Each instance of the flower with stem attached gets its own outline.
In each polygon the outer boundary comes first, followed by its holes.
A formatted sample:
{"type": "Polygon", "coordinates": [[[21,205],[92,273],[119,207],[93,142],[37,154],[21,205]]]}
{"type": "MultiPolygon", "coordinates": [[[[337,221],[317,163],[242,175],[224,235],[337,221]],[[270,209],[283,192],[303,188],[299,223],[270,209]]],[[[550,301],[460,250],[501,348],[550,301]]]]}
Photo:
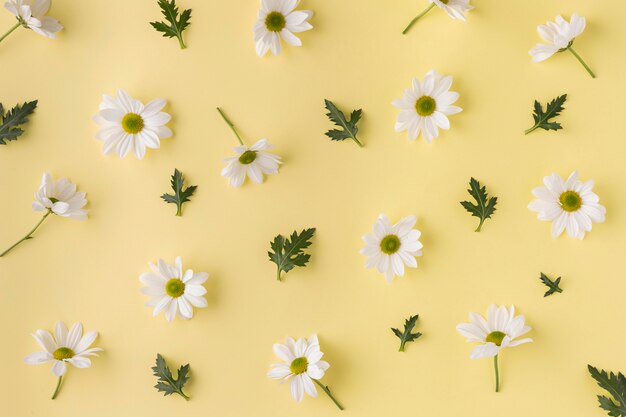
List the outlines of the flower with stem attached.
{"type": "Polygon", "coordinates": [[[433,8],[436,6],[443,10],[453,19],[457,19],[465,21],[465,13],[474,8],[470,4],[470,0],[429,0],[430,5],[415,17],[404,30],[402,33],[406,34],[418,20],[426,14],[433,8]]]}
{"type": "Polygon", "coordinates": [[[53,400],[58,396],[62,384],[63,378],[67,371],[67,365],[68,363],[78,368],[89,368],[91,364],[90,356],[97,356],[97,352],[104,350],[96,347],[90,349],[90,347],[98,336],[98,332],[90,332],[83,334],[83,326],[79,323],[74,324],[69,331],[66,325],[62,322],[57,322],[55,329],[55,333],[54,338],[48,330],[37,330],[32,336],[42,348],[43,351],[33,353],[29,355],[24,359],[27,364],[32,365],[53,362],[52,372],[58,379],[56,389],[52,397],[53,400]]]}
{"type": "Polygon", "coordinates": [[[468,342],[477,342],[481,344],[473,349],[470,355],[470,359],[477,359],[487,357],[494,357],[495,381],[495,391],[499,392],[499,379],[498,357],[502,349],[516,346],[533,341],[529,338],[514,340],[530,331],[531,327],[525,325],[525,319],[523,315],[515,316],[515,309],[513,305],[508,309],[503,306],[490,305],[488,311],[488,315],[486,320],[479,314],[473,312],[469,314],[470,323],[464,323],[457,325],[456,329],[462,336],[466,337],[468,342]]]}
{"type": "Polygon", "coordinates": [[[61,217],[83,220],[87,218],[87,211],[82,208],[88,203],[85,197],[86,193],[82,192],[76,192],[76,185],[64,178],[55,181],[49,172],[43,174],[41,185],[39,189],[35,194],[35,200],[32,204],[32,209],[36,211],[45,211],[45,213],[39,222],[20,240],[0,254],[1,258],[23,242],[33,238],[34,233],[50,214],[54,214],[61,217]]]}
{"type": "Polygon", "coordinates": [[[312,29],[314,27],[308,22],[312,17],[314,12],[307,10],[294,10],[298,5],[300,0],[261,0],[261,5],[253,31],[257,54],[261,57],[271,50],[274,55],[278,55],[281,50],[281,38],[290,45],[295,46],[301,46],[302,42],[294,33],[304,32],[312,29]]]}
{"type": "Polygon", "coordinates": [[[56,33],[63,29],[58,20],[46,15],[51,7],[51,0],[9,0],[3,5],[7,10],[16,17],[17,23],[4,34],[0,36],[0,42],[21,26],[27,29],[32,29],[35,33],[48,38],[56,38],[56,33]]]}
{"type": "Polygon", "coordinates": [[[218,106],[217,110],[238,139],[240,146],[234,146],[235,156],[224,160],[226,166],[221,170],[221,176],[229,178],[231,187],[240,187],[244,182],[247,176],[253,181],[260,184],[264,182],[264,175],[271,175],[278,174],[279,166],[282,162],[279,156],[266,151],[274,147],[265,139],[261,139],[250,147],[247,147],[233,124],[222,110],[218,106]]]}
{"type": "Polygon", "coordinates": [[[547,59],[556,53],[560,52],[569,51],[583,66],[593,79],[595,74],[576,51],[572,48],[575,38],[579,36],[584,31],[586,24],[585,18],[573,13],[569,22],[560,15],[556,16],[555,22],[549,21],[544,25],[537,26],[537,31],[547,44],[537,44],[528,52],[532,57],[532,62],[540,62],[547,59]]]}
{"type": "Polygon", "coordinates": [[[301,338],[296,341],[290,337],[286,337],[285,344],[274,344],[273,348],[275,355],[285,362],[272,365],[270,370],[267,375],[270,379],[277,379],[283,382],[289,381],[291,394],[294,400],[301,402],[304,392],[312,397],[317,397],[316,384],[325,392],[340,410],[344,409],[331,393],[330,389],[319,381],[324,376],[325,372],[330,366],[327,362],[321,360],[324,354],[321,352],[317,335],[312,335],[308,340],[301,338]]]}

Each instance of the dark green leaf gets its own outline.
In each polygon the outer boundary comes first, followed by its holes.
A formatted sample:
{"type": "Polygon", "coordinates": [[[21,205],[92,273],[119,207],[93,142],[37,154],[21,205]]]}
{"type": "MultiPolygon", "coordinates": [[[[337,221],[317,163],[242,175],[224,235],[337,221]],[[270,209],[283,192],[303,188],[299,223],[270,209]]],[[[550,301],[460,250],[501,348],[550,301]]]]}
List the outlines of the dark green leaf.
{"type": "Polygon", "coordinates": [[[399,338],[401,342],[399,350],[401,352],[405,352],[405,344],[408,342],[413,342],[423,334],[419,332],[412,333],[413,328],[414,328],[419,317],[419,315],[415,315],[406,320],[404,324],[404,331],[402,332],[396,328],[391,328],[394,334],[399,338]]]}
{"type": "Polygon", "coordinates": [[[563,105],[567,98],[567,94],[564,94],[548,102],[545,113],[541,105],[538,101],[534,101],[534,110],[533,117],[535,125],[524,132],[527,134],[538,128],[546,130],[557,130],[562,129],[562,124],[549,120],[560,115],[560,113],[564,110],[563,105]]]}
{"type": "Polygon", "coordinates": [[[304,229],[299,235],[295,230],[291,235],[291,239],[285,238],[281,235],[276,236],[271,244],[271,248],[274,252],[268,252],[269,259],[277,265],[277,279],[281,281],[281,271],[287,273],[296,266],[305,267],[311,255],[304,253],[304,249],[308,248],[311,244],[311,240],[316,230],[315,228],[304,229]]]}
{"type": "Polygon", "coordinates": [[[160,197],[168,203],[172,203],[177,205],[177,211],[176,216],[182,216],[182,207],[183,203],[190,201],[190,197],[193,195],[197,188],[197,186],[190,186],[184,189],[184,175],[178,170],[176,168],[174,174],[171,178],[171,186],[175,193],[174,195],[168,194],[164,194],[160,197]]]}
{"type": "Polygon", "coordinates": [[[342,141],[348,139],[354,140],[359,146],[363,146],[361,142],[357,139],[358,130],[357,125],[362,116],[362,111],[361,109],[353,111],[351,114],[350,121],[346,120],[344,113],[336,107],[334,103],[326,99],[325,100],[325,106],[328,111],[326,115],[333,123],[342,128],[342,130],[336,129],[330,130],[324,134],[335,141],[342,141]]]}
{"type": "Polygon", "coordinates": [[[626,377],[620,372],[616,374],[612,372],[608,373],[603,370],[600,371],[589,364],[588,369],[591,375],[596,381],[600,387],[607,391],[610,395],[610,397],[597,395],[601,408],[608,412],[608,415],[612,417],[626,417],[626,377]]]}
{"type": "Polygon", "coordinates": [[[544,297],[551,295],[556,292],[560,293],[563,291],[559,286],[562,277],[558,277],[554,282],[548,276],[543,273],[540,273],[540,281],[549,288],[547,292],[544,295],[544,297]]]}
{"type": "Polygon", "coordinates": [[[497,197],[488,198],[488,194],[486,192],[486,187],[481,185],[476,179],[471,178],[470,183],[470,188],[466,191],[475,199],[476,204],[466,201],[460,203],[464,208],[474,216],[480,218],[480,223],[475,231],[480,232],[484,221],[492,216],[496,209],[495,207],[497,203],[497,197]]]}
{"type": "Polygon", "coordinates": [[[150,24],[159,32],[163,33],[163,36],[170,38],[177,37],[181,48],[185,50],[186,46],[183,39],[182,32],[190,25],[191,9],[184,10],[179,18],[179,11],[175,0],[167,1],[169,0],[158,0],[158,3],[165,18],[169,24],[164,22],[151,22],[150,24]]]}
{"type": "Polygon", "coordinates": [[[183,388],[189,379],[189,364],[179,367],[176,380],[173,376],[164,358],[159,354],[157,354],[156,362],[156,366],[152,367],[154,376],[158,376],[158,382],[154,387],[160,392],[164,392],[164,396],[171,395],[175,393],[180,395],[187,400],[190,398],[183,392],[183,388]]]}
{"type": "Polygon", "coordinates": [[[5,145],[7,141],[17,140],[18,137],[22,135],[24,131],[19,126],[28,122],[28,116],[32,114],[36,108],[39,100],[34,100],[36,101],[27,102],[22,105],[17,105],[10,110],[5,115],[3,106],[0,102],[0,145],[5,145]]]}

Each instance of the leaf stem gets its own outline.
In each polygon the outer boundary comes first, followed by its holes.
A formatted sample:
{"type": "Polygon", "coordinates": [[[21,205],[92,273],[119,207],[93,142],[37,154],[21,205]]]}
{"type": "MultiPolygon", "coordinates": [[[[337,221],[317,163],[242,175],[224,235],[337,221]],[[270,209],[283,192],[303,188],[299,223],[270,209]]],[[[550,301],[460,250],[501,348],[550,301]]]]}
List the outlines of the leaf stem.
{"type": "Polygon", "coordinates": [[[403,31],[402,34],[406,34],[416,22],[428,12],[435,6],[435,3],[431,3],[428,7],[414,18],[403,31]]]}
{"type": "Polygon", "coordinates": [[[484,219],[481,218],[480,222],[478,226],[475,230],[475,232],[480,232],[483,224],[484,223],[484,219]]]}
{"type": "Polygon", "coordinates": [[[60,391],[60,389],[62,385],[63,376],[60,376],[57,383],[56,388],[51,398],[52,400],[56,399],[60,391]]]}
{"type": "Polygon", "coordinates": [[[352,138],[356,143],[359,147],[363,148],[365,146],[355,137],[357,136],[353,136],[352,138]]]}
{"type": "Polygon", "coordinates": [[[181,49],[185,49],[187,48],[186,44],[185,44],[183,39],[182,34],[180,34],[177,36],[179,41],[180,47],[181,49]]]}
{"type": "Polygon", "coordinates": [[[217,107],[217,110],[220,114],[224,120],[234,133],[236,136],[239,142],[242,146],[246,146],[236,129],[234,125],[229,119],[226,115],[221,108],[217,107]]]}
{"type": "Polygon", "coordinates": [[[581,57],[571,46],[567,47],[567,48],[576,58],[583,66],[590,75],[592,78],[596,78],[596,77],[594,73],[581,57]]]}
{"type": "Polygon", "coordinates": [[[277,279],[278,281],[282,281],[281,276],[281,270],[279,266],[277,269],[277,279]]]}
{"type": "Polygon", "coordinates": [[[20,26],[21,26],[21,23],[19,21],[18,23],[9,29],[5,34],[0,37],[0,42],[1,42],[7,37],[20,26]]]}
{"type": "Polygon", "coordinates": [[[525,130],[524,134],[526,135],[537,129],[539,127],[539,123],[537,123],[537,124],[530,128],[526,130],[525,130]]]}
{"type": "Polygon", "coordinates": [[[176,216],[182,216],[182,204],[177,204],[177,209],[176,216]]]}
{"type": "Polygon", "coordinates": [[[321,383],[318,379],[314,379],[313,380],[330,398],[334,403],[340,410],[345,410],[342,406],[331,393],[329,388],[321,383]]]}
{"type": "Polygon", "coordinates": [[[52,212],[52,210],[48,209],[46,213],[42,218],[29,233],[17,242],[12,246],[6,250],[1,254],[0,253],[0,257],[3,257],[20,244],[26,240],[31,239],[32,239],[32,235],[44,221],[52,212]]]}
{"type": "Polygon", "coordinates": [[[405,352],[405,347],[406,341],[402,341],[400,345],[399,352],[405,352]]]}
{"type": "Polygon", "coordinates": [[[181,390],[177,391],[177,393],[183,397],[186,401],[189,401],[190,399],[190,397],[185,394],[184,393],[181,388],[181,390]]]}
{"type": "Polygon", "coordinates": [[[495,388],[495,392],[498,393],[499,391],[499,374],[498,359],[498,355],[496,355],[495,357],[494,355],[494,360],[495,378],[496,384],[495,388]]]}

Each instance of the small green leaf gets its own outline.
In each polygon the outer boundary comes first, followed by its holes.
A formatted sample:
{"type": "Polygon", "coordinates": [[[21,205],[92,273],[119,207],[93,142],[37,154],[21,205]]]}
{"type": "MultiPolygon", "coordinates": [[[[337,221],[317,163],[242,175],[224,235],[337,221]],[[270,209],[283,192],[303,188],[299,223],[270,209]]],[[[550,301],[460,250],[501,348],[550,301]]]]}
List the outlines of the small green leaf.
{"type": "Polygon", "coordinates": [[[535,125],[525,131],[525,135],[539,128],[546,130],[557,130],[562,129],[561,123],[550,121],[550,119],[559,116],[564,109],[563,105],[567,97],[567,93],[552,100],[552,101],[547,104],[545,113],[541,105],[538,101],[534,101],[534,110],[533,117],[535,125]]]}
{"type": "Polygon", "coordinates": [[[175,393],[180,395],[188,401],[190,398],[183,391],[184,386],[189,379],[189,372],[190,368],[189,364],[179,367],[176,380],[173,376],[164,358],[159,354],[157,354],[156,365],[152,368],[154,376],[158,377],[158,382],[154,387],[160,392],[164,392],[164,397],[175,393]]]}
{"type": "Polygon", "coordinates": [[[413,342],[423,334],[419,332],[412,333],[413,328],[414,328],[419,317],[419,315],[415,315],[405,320],[403,332],[396,328],[391,328],[392,332],[401,340],[399,351],[404,353],[405,349],[405,344],[408,342],[413,342]]]}
{"type": "Polygon", "coordinates": [[[614,417],[626,417],[626,377],[620,372],[616,374],[612,372],[608,373],[603,370],[600,371],[596,368],[588,364],[588,369],[591,375],[596,381],[600,387],[607,391],[610,395],[610,397],[597,395],[601,410],[602,409],[607,411],[609,416],[614,417]]]}
{"type": "Polygon", "coordinates": [[[466,191],[475,199],[476,204],[466,201],[460,203],[464,208],[474,216],[480,218],[480,223],[475,231],[480,233],[484,220],[491,218],[492,214],[496,211],[497,197],[488,198],[488,194],[486,192],[486,187],[481,185],[476,179],[472,178],[470,180],[470,188],[466,191]]]}
{"type": "Polygon", "coordinates": [[[268,251],[269,260],[277,265],[277,279],[281,282],[281,271],[287,273],[295,267],[305,267],[311,256],[304,253],[304,249],[308,248],[311,244],[311,240],[316,230],[315,228],[304,229],[299,235],[296,230],[291,234],[291,239],[286,238],[281,235],[276,236],[271,244],[272,251],[268,251]]]}
{"type": "Polygon", "coordinates": [[[563,291],[559,286],[562,277],[558,277],[554,282],[548,276],[543,273],[540,273],[540,281],[549,288],[547,292],[544,294],[544,298],[545,297],[549,296],[556,292],[560,293],[563,291]]]}
{"type": "Polygon", "coordinates": [[[23,105],[17,105],[10,110],[5,114],[3,105],[0,102],[0,145],[5,145],[7,141],[17,140],[24,132],[24,130],[18,126],[25,124],[29,121],[28,117],[34,112],[38,104],[38,100],[24,103],[23,105]]]}
{"type": "Polygon", "coordinates": [[[326,115],[333,123],[342,128],[342,130],[336,129],[330,130],[324,134],[335,141],[342,141],[348,139],[353,139],[361,148],[363,145],[357,138],[358,129],[357,124],[362,116],[362,109],[354,110],[351,114],[350,121],[347,120],[343,112],[336,107],[330,100],[325,99],[325,106],[328,111],[326,115]]]}
{"type": "Polygon", "coordinates": [[[160,197],[168,203],[172,203],[177,205],[177,211],[176,216],[182,216],[182,207],[183,203],[190,201],[190,197],[193,195],[197,188],[197,186],[190,186],[184,189],[184,176],[179,170],[175,169],[174,174],[171,178],[171,186],[175,193],[174,195],[168,194],[164,194],[160,197]]]}
{"type": "Polygon", "coordinates": [[[179,11],[175,0],[167,1],[169,0],[158,0],[158,3],[164,16],[169,23],[161,22],[150,22],[154,29],[162,33],[164,37],[172,38],[177,36],[181,49],[186,49],[182,34],[184,30],[188,27],[190,23],[189,21],[191,17],[191,9],[184,10],[179,18],[179,11]]]}

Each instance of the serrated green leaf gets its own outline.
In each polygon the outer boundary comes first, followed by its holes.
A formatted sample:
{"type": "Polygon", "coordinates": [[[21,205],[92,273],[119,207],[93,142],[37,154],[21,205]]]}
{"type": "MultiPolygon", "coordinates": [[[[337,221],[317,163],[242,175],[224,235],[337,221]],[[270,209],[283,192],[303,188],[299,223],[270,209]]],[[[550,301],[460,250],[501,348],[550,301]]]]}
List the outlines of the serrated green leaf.
{"type": "Polygon", "coordinates": [[[0,102],[0,145],[5,145],[7,141],[17,140],[18,137],[22,135],[24,131],[20,126],[25,124],[29,121],[28,117],[35,111],[38,103],[38,99],[33,101],[24,103],[23,105],[17,105],[10,110],[5,115],[3,106],[0,102]]]}
{"type": "Polygon", "coordinates": [[[567,97],[567,93],[554,99],[547,104],[545,113],[541,105],[538,101],[534,101],[534,107],[533,118],[535,122],[534,126],[526,130],[525,135],[539,128],[546,130],[557,130],[562,129],[561,123],[550,121],[550,119],[559,116],[564,109],[563,105],[567,97]]]}
{"type": "Polygon", "coordinates": [[[399,351],[404,353],[405,349],[405,344],[408,342],[413,342],[423,334],[419,332],[412,333],[413,328],[414,328],[419,317],[419,315],[415,315],[405,320],[403,332],[396,328],[391,328],[392,332],[401,340],[399,351]]]}
{"type": "Polygon", "coordinates": [[[598,400],[601,408],[607,411],[608,415],[612,417],[626,417],[626,377],[620,372],[616,374],[612,372],[608,373],[603,370],[600,371],[596,368],[588,364],[588,369],[591,375],[596,381],[600,387],[607,391],[611,397],[602,396],[598,395],[598,400]]]}
{"type": "Polygon", "coordinates": [[[177,211],[176,216],[182,216],[182,207],[183,203],[190,201],[190,197],[193,195],[197,188],[197,186],[190,186],[184,189],[184,176],[179,170],[175,169],[174,174],[171,178],[171,186],[174,191],[175,195],[168,194],[164,194],[160,197],[168,203],[172,203],[177,205],[177,211]]]}
{"type": "Polygon", "coordinates": [[[182,391],[189,378],[188,374],[190,369],[189,364],[179,367],[177,374],[177,378],[174,378],[164,358],[159,354],[157,354],[156,365],[152,368],[154,376],[158,376],[158,382],[154,387],[160,392],[164,392],[164,396],[171,395],[175,393],[180,395],[187,400],[190,398],[182,391]]]}
{"type": "Polygon", "coordinates": [[[277,265],[277,279],[281,282],[281,272],[287,273],[295,267],[305,267],[311,256],[304,253],[304,249],[308,248],[311,244],[311,240],[316,230],[315,228],[304,229],[299,235],[296,230],[292,234],[290,238],[285,238],[281,235],[276,236],[271,243],[271,248],[273,251],[268,252],[269,259],[277,265]]]}
{"type": "Polygon", "coordinates": [[[479,233],[485,220],[491,218],[492,214],[496,211],[497,197],[488,198],[488,194],[486,192],[486,187],[481,185],[476,179],[472,178],[470,180],[470,188],[466,191],[475,199],[476,204],[467,201],[459,202],[463,207],[474,216],[480,218],[480,223],[475,231],[479,233]]]}
{"type": "Polygon", "coordinates": [[[346,119],[344,113],[336,107],[334,103],[329,100],[325,99],[325,106],[328,111],[329,112],[325,115],[336,125],[342,128],[342,130],[336,129],[330,130],[324,134],[335,141],[342,141],[348,139],[353,139],[361,148],[363,145],[357,138],[358,129],[357,124],[362,116],[362,109],[354,110],[351,114],[349,121],[346,119]]]}
{"type": "Polygon", "coordinates": [[[181,49],[187,48],[184,42],[182,33],[190,25],[191,9],[184,10],[179,18],[178,6],[176,4],[176,0],[158,0],[158,3],[165,18],[169,24],[164,22],[150,22],[154,29],[162,33],[164,37],[172,38],[174,37],[178,38],[181,49]]]}
{"type": "Polygon", "coordinates": [[[550,289],[544,294],[544,298],[551,295],[556,292],[560,293],[563,291],[559,286],[562,277],[558,277],[554,282],[548,276],[543,273],[540,273],[540,281],[550,289]]]}

